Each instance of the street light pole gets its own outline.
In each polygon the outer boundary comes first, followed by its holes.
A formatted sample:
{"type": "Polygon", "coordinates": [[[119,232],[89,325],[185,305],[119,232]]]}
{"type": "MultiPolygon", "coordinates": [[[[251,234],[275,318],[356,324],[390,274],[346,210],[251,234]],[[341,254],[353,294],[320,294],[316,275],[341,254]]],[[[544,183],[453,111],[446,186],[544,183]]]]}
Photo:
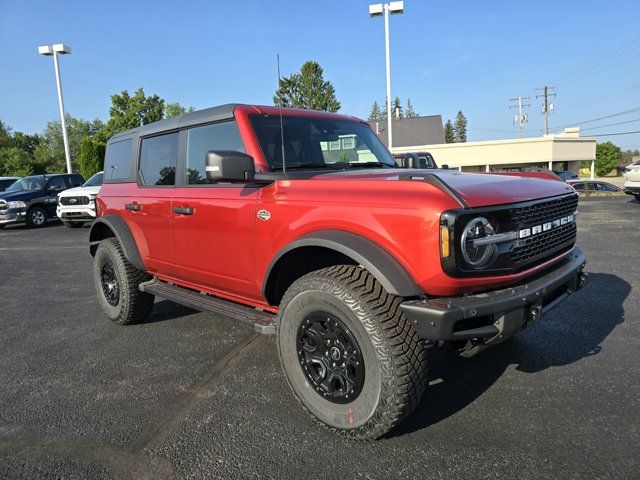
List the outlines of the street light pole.
{"type": "Polygon", "coordinates": [[[38,48],[40,55],[53,56],[54,62],[54,68],[55,72],[59,106],[63,139],[67,169],[67,173],[72,173],[72,168],[68,137],[64,108],[62,91],[60,75],[59,71],[58,54],[71,54],[71,48],[63,44],[56,44],[52,46],[42,46],[38,48]]]}
{"type": "Polygon", "coordinates": [[[389,15],[403,13],[403,1],[394,1],[390,3],[370,5],[369,8],[369,13],[371,17],[384,15],[385,33],[385,46],[386,68],[386,94],[388,133],[388,146],[390,150],[393,145],[392,120],[391,101],[391,84],[390,61],[389,32],[389,15]]]}

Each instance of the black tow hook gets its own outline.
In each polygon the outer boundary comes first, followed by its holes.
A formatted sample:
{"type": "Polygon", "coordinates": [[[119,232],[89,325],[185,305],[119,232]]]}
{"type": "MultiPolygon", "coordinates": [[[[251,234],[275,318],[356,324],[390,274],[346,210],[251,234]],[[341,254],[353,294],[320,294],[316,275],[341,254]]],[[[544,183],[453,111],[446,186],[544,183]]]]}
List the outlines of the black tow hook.
{"type": "Polygon", "coordinates": [[[587,273],[581,272],[580,273],[578,279],[577,290],[579,290],[587,286],[589,282],[587,273]]]}

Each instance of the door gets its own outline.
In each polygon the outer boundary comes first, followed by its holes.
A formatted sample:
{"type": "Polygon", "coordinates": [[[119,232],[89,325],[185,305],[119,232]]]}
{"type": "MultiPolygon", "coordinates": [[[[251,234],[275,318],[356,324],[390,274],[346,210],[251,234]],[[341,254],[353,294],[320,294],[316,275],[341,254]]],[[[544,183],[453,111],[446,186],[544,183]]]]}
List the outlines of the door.
{"type": "Polygon", "coordinates": [[[174,275],[174,261],[171,224],[172,218],[171,206],[174,188],[179,134],[175,132],[141,139],[137,177],[137,188],[131,200],[125,200],[125,209],[127,220],[136,240],[144,263],[151,272],[163,275],[174,275]]]}
{"type": "Polygon", "coordinates": [[[191,128],[183,131],[183,145],[181,149],[177,182],[173,202],[173,239],[177,277],[180,281],[245,298],[260,299],[253,282],[255,207],[258,189],[255,185],[239,184],[209,184],[206,178],[205,157],[207,150],[231,150],[246,152],[236,124],[234,120],[191,128]]]}
{"type": "Polygon", "coordinates": [[[48,217],[53,217],[56,215],[57,195],[68,188],[66,184],[63,176],[57,176],[51,178],[48,182],[45,188],[45,194],[46,198],[44,204],[48,217]]]}

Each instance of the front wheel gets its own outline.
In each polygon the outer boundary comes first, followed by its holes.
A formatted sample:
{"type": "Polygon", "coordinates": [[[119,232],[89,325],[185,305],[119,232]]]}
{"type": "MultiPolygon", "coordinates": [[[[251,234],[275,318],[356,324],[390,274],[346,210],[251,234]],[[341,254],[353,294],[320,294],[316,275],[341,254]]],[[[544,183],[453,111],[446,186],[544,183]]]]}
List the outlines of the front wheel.
{"type": "Polygon", "coordinates": [[[127,259],[118,241],[114,238],[108,238],[101,241],[96,251],[93,268],[94,283],[99,302],[103,311],[110,320],[121,325],[140,323],[147,319],[153,307],[154,296],[148,293],[140,292],[139,284],[152,278],[147,272],[135,268],[127,259]]]}
{"type": "Polygon", "coordinates": [[[47,213],[45,209],[41,207],[33,207],[27,212],[26,221],[27,225],[32,228],[40,228],[46,225],[47,219],[47,213]]]}
{"type": "Polygon", "coordinates": [[[383,436],[412,411],[420,401],[426,385],[427,360],[424,342],[419,338],[400,308],[400,298],[388,294],[369,272],[357,266],[343,265],[319,270],[302,277],[292,284],[282,300],[277,335],[278,347],[281,363],[293,392],[309,414],[333,430],[354,439],[374,439],[383,436]]]}

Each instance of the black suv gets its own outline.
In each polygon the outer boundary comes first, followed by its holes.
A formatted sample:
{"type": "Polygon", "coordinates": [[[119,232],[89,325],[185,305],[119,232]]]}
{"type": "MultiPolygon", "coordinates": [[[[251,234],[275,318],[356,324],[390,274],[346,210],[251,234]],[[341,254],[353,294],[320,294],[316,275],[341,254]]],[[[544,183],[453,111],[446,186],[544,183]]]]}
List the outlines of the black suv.
{"type": "Polygon", "coordinates": [[[15,182],[5,191],[0,194],[0,229],[9,224],[26,222],[29,227],[41,227],[45,225],[48,219],[56,216],[57,194],[64,190],[82,185],[85,180],[80,174],[46,174],[25,177],[15,182]]]}

